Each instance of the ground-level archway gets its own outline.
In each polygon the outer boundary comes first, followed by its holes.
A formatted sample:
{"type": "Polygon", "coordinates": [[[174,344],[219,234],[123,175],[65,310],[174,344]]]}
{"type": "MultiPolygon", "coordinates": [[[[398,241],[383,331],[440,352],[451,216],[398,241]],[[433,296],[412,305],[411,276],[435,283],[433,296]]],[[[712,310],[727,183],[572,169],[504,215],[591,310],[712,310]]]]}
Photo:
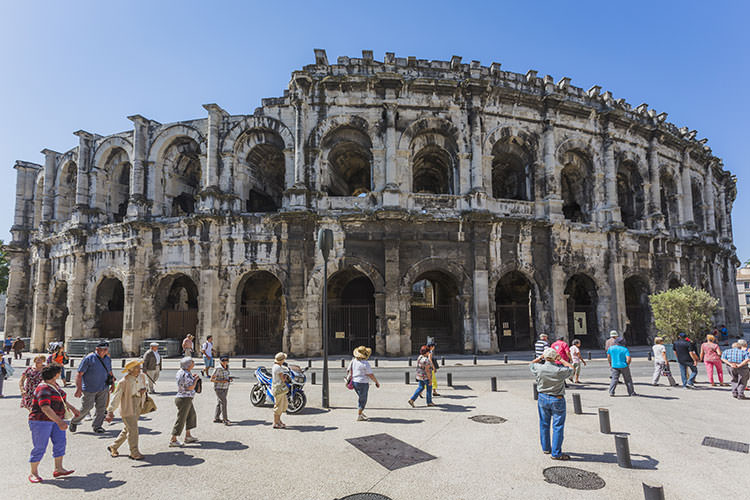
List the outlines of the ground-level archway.
{"type": "Polygon", "coordinates": [[[376,316],[375,309],[375,291],[373,283],[366,275],[359,271],[349,268],[336,273],[328,280],[328,350],[330,354],[351,354],[356,347],[363,345],[375,349],[376,316]]]}
{"type": "Polygon", "coordinates": [[[498,346],[501,351],[517,349],[531,349],[534,343],[535,336],[534,329],[534,313],[535,305],[533,289],[527,278],[521,273],[517,271],[512,271],[501,278],[497,285],[495,295],[496,307],[495,311],[496,319],[496,330],[498,346]]]}
{"type": "Polygon", "coordinates": [[[418,353],[421,346],[426,344],[428,337],[433,338],[441,352],[450,353],[462,352],[463,348],[461,321],[461,310],[459,302],[459,290],[454,278],[442,271],[429,271],[418,276],[412,285],[411,306],[411,337],[412,353],[418,353]]]}
{"type": "Polygon", "coordinates": [[[623,335],[628,345],[645,345],[648,341],[649,326],[651,321],[651,315],[648,297],[649,293],[649,289],[647,284],[641,277],[633,276],[624,281],[624,285],[627,319],[628,319],[625,331],[623,335]]]}
{"type": "Polygon", "coordinates": [[[586,275],[576,274],[569,279],[564,292],[567,298],[568,339],[571,344],[574,339],[581,339],[582,346],[592,348],[598,347],[598,340],[599,334],[597,313],[598,297],[594,281],[586,275]]]}
{"type": "Polygon", "coordinates": [[[66,281],[61,281],[56,284],[52,294],[51,301],[48,306],[45,337],[47,343],[54,341],[64,341],[66,337],[67,324],[69,315],[69,311],[67,303],[68,299],[68,287],[66,281]]]}
{"type": "Polygon", "coordinates": [[[121,281],[116,278],[104,278],[97,287],[95,305],[96,325],[99,337],[108,338],[122,338],[123,324],[124,298],[124,288],[121,281]]]}
{"type": "Polygon", "coordinates": [[[237,315],[235,352],[239,354],[274,354],[283,350],[283,335],[285,323],[286,311],[284,296],[281,282],[272,273],[265,271],[256,271],[250,273],[243,278],[237,293],[237,315]]]}
{"type": "Polygon", "coordinates": [[[159,322],[159,338],[166,339],[182,339],[188,334],[196,335],[198,323],[198,289],[192,279],[183,274],[175,274],[163,278],[157,290],[155,304],[159,322]]]}

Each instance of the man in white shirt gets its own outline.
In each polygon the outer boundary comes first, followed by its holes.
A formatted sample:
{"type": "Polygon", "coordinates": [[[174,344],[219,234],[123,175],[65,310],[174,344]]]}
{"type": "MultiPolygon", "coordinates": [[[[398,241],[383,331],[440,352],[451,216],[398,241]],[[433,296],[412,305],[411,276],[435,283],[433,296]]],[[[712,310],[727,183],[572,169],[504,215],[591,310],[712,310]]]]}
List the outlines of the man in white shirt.
{"type": "Polygon", "coordinates": [[[161,366],[161,360],[159,352],[158,353],[159,344],[155,342],[151,342],[149,350],[148,349],[144,355],[143,360],[143,370],[148,382],[149,391],[151,394],[155,394],[155,384],[159,377],[161,366]]]}
{"type": "Polygon", "coordinates": [[[210,373],[209,369],[214,367],[213,348],[212,337],[210,334],[207,338],[206,342],[203,343],[201,349],[203,356],[204,364],[204,369],[200,372],[206,376],[204,377],[210,377],[210,373]]]}

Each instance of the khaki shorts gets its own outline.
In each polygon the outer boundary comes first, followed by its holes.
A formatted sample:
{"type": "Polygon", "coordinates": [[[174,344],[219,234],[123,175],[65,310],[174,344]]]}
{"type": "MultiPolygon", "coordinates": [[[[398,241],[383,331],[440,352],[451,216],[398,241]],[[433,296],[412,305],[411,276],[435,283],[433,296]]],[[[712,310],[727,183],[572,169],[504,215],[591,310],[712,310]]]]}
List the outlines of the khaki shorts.
{"type": "Polygon", "coordinates": [[[275,401],[274,406],[274,415],[280,416],[287,411],[288,407],[288,403],[287,392],[284,392],[274,396],[275,401]]]}

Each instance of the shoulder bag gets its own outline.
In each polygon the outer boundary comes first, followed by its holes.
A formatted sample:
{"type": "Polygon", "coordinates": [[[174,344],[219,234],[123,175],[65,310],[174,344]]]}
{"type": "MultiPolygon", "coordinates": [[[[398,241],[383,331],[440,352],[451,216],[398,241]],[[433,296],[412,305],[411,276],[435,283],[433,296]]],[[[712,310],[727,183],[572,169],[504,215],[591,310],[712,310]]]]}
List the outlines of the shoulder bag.
{"type": "Polygon", "coordinates": [[[108,370],[106,366],[103,362],[102,358],[95,354],[95,356],[99,361],[105,369],[106,372],[107,370],[107,377],[105,383],[105,385],[109,387],[115,384],[115,377],[111,374],[111,370],[108,370]]]}
{"type": "Polygon", "coordinates": [[[202,391],[202,379],[199,377],[198,376],[194,389],[197,394],[200,394],[202,391]]]}
{"type": "Polygon", "coordinates": [[[353,390],[354,388],[352,369],[352,365],[354,361],[354,359],[352,359],[347,370],[345,378],[345,381],[347,389],[353,390]]]}

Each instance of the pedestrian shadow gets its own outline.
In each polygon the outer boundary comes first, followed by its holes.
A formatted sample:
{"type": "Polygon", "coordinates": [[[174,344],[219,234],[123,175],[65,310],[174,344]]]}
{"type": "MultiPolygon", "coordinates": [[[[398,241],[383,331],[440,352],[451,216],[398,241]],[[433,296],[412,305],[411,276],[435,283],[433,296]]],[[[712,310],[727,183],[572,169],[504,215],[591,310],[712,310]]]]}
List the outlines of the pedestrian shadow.
{"type": "Polygon", "coordinates": [[[15,399],[21,399],[21,395],[6,395],[1,398],[0,399],[4,400],[15,399]]]}
{"type": "Polygon", "coordinates": [[[329,410],[321,408],[309,407],[305,407],[296,414],[307,415],[312,415],[328,413],[330,411],[329,410]]]}
{"type": "Polygon", "coordinates": [[[124,485],[127,481],[119,480],[114,480],[108,476],[113,471],[107,471],[100,473],[91,473],[85,476],[76,476],[74,475],[68,476],[64,479],[45,479],[43,484],[51,484],[62,489],[81,490],[84,492],[91,492],[116,488],[124,485]]]}
{"type": "Polygon", "coordinates": [[[570,386],[567,388],[572,391],[574,390],[577,391],[581,390],[586,391],[605,391],[608,389],[605,387],[595,387],[577,386],[570,387],[570,386]]]}
{"type": "Polygon", "coordinates": [[[246,426],[271,425],[271,423],[267,421],[263,420],[254,420],[249,419],[245,420],[236,422],[233,422],[233,426],[246,426]]]}
{"type": "Polygon", "coordinates": [[[466,385],[454,385],[449,387],[453,388],[451,389],[458,390],[472,390],[472,388],[470,386],[466,385]]]}
{"type": "Polygon", "coordinates": [[[679,397],[669,396],[650,395],[644,394],[639,393],[637,397],[642,398],[650,399],[671,400],[677,400],[681,399],[679,397]]]}
{"type": "MultiPolygon", "coordinates": [[[[441,394],[438,396],[433,396],[435,397],[443,399],[464,399],[475,398],[478,396],[472,395],[465,395],[449,394],[451,395],[445,394],[441,394]]],[[[498,392],[508,392],[506,391],[495,391],[498,392]]]]}
{"type": "Polygon", "coordinates": [[[339,428],[336,426],[314,425],[288,425],[286,430],[294,430],[300,432],[322,432],[335,430],[339,428]]]}
{"type": "Polygon", "coordinates": [[[385,417],[368,417],[368,421],[373,422],[379,423],[396,424],[415,424],[422,423],[425,421],[422,419],[408,419],[385,417]]]}
{"type": "Polygon", "coordinates": [[[185,454],[183,451],[172,451],[168,452],[162,452],[154,454],[145,455],[143,459],[139,461],[139,465],[136,465],[132,468],[141,468],[157,466],[179,466],[186,467],[199,465],[205,462],[204,459],[185,454]]]}
{"type": "Polygon", "coordinates": [[[157,431],[146,427],[140,427],[140,425],[138,429],[139,435],[158,435],[163,433],[161,431],[157,431]]]}
{"type": "MultiPolygon", "coordinates": [[[[617,463],[617,457],[615,453],[610,452],[606,452],[599,455],[597,454],[580,453],[567,451],[566,453],[571,457],[570,462],[588,462],[611,463],[617,463]]],[[[634,469],[645,470],[658,470],[659,461],[648,455],[636,454],[631,453],[631,462],[634,469]]]]}
{"type": "Polygon", "coordinates": [[[463,412],[469,412],[476,408],[475,406],[466,406],[454,404],[446,403],[435,404],[440,411],[460,413],[463,412]]]}
{"type": "Polygon", "coordinates": [[[186,449],[197,448],[201,449],[231,451],[238,451],[248,449],[248,446],[238,441],[228,441],[222,442],[201,440],[201,442],[186,444],[186,449]]]}
{"type": "Polygon", "coordinates": [[[156,394],[153,395],[155,396],[176,396],[177,392],[175,391],[169,391],[165,392],[159,392],[156,394]]]}

